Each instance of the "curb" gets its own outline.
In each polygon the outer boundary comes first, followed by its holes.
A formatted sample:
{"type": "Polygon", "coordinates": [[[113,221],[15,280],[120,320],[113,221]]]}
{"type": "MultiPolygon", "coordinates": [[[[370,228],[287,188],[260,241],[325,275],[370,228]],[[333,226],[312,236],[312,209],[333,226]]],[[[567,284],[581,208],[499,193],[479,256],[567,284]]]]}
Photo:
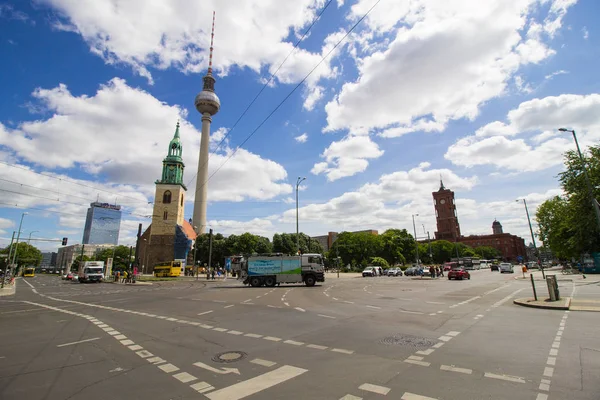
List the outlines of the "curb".
{"type": "MultiPolygon", "coordinates": [[[[566,305],[558,305],[535,304],[530,302],[535,300],[532,298],[521,298],[513,300],[513,304],[519,305],[525,307],[541,309],[556,310],[569,310],[571,302],[571,298],[567,297],[566,305]]],[[[566,303],[561,303],[564,304],[566,303]]]]}
{"type": "Polygon", "coordinates": [[[1,289],[0,290],[0,297],[4,296],[8,296],[15,295],[16,291],[16,279],[14,283],[14,284],[10,285],[12,284],[5,285],[5,287],[1,289]]]}

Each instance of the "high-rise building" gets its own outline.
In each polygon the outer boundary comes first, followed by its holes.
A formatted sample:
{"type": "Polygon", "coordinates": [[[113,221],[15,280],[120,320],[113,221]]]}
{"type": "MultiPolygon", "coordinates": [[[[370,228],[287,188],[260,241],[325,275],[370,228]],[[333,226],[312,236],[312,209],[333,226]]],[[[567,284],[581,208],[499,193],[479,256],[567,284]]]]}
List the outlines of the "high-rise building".
{"type": "Polygon", "coordinates": [[[111,244],[116,245],[118,242],[121,218],[121,206],[106,203],[92,202],[88,208],[83,237],[82,244],[111,244]]]}
{"type": "Polygon", "coordinates": [[[47,267],[54,266],[56,265],[57,257],[57,253],[55,252],[42,252],[42,259],[40,265],[42,267],[47,267]]]}
{"type": "Polygon", "coordinates": [[[214,31],[215,14],[213,11],[213,18],[209,60],[209,64],[207,73],[203,78],[203,89],[195,98],[195,106],[197,110],[202,116],[201,142],[200,149],[196,183],[192,223],[195,228],[196,233],[201,234],[205,233],[207,222],[206,214],[207,208],[208,168],[210,129],[212,118],[220,109],[220,101],[214,90],[215,79],[212,74],[212,62],[214,31]]]}
{"type": "Polygon", "coordinates": [[[152,219],[152,223],[140,237],[138,241],[138,263],[144,273],[151,273],[155,263],[179,260],[187,260],[193,241],[196,237],[193,227],[184,218],[185,193],[187,189],[183,182],[184,164],[182,158],[182,146],[179,131],[179,123],[177,123],[175,134],[169,144],[167,156],[163,160],[162,178],[155,182],[156,186],[152,219]]]}

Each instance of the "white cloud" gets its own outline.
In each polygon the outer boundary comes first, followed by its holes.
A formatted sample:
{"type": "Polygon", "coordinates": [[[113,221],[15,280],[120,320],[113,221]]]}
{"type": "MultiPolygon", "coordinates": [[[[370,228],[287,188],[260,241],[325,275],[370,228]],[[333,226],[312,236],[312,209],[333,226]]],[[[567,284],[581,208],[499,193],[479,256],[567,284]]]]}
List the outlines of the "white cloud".
{"type": "MultiPolygon", "coordinates": [[[[425,0],[408,2],[381,2],[366,20],[370,31],[363,32],[361,38],[371,44],[379,43],[383,32],[390,38],[390,44],[384,50],[372,50],[356,60],[359,75],[357,81],[345,83],[337,96],[326,105],[327,123],[326,131],[348,129],[354,134],[381,130],[383,136],[392,137],[419,129],[442,131],[449,120],[463,118],[474,119],[478,114],[480,105],[493,98],[504,94],[508,81],[522,65],[539,62],[554,53],[541,39],[541,26],[531,18],[538,0],[503,1],[425,0]],[[528,34],[521,34],[530,24],[528,34]]],[[[351,8],[351,18],[357,19],[372,5],[371,1],[361,0],[351,8]]],[[[553,3],[552,16],[561,15],[563,8],[553,3]]]]}
{"type": "Polygon", "coordinates": [[[323,87],[319,86],[315,86],[308,89],[308,93],[303,104],[304,109],[308,111],[312,111],[319,100],[324,96],[324,92],[323,87]]]}
{"type": "Polygon", "coordinates": [[[341,178],[351,176],[366,169],[368,165],[368,159],[375,159],[381,157],[385,151],[379,149],[378,144],[372,141],[370,137],[366,136],[348,136],[341,140],[332,142],[324,151],[321,156],[327,161],[317,163],[313,166],[312,173],[316,175],[323,173],[326,174],[328,181],[334,181],[341,178]]]}
{"type": "MultiPolygon", "coordinates": [[[[293,49],[294,43],[287,40],[291,32],[300,30],[313,20],[317,12],[324,4],[324,0],[302,0],[290,2],[282,2],[274,0],[254,0],[222,1],[215,0],[195,1],[164,0],[160,1],[132,0],[124,2],[117,0],[96,1],[92,0],[41,0],[58,12],[59,18],[54,27],[79,33],[89,46],[91,51],[109,64],[122,63],[129,65],[140,75],[152,82],[150,69],[176,68],[182,71],[196,73],[207,69],[212,17],[212,10],[216,10],[214,66],[221,75],[226,75],[233,67],[248,68],[260,74],[266,66],[271,74],[293,49]]],[[[321,59],[321,54],[297,48],[278,72],[277,79],[284,83],[298,82],[321,59]]],[[[333,72],[326,61],[316,72],[309,85],[321,77],[330,76],[333,72]]]]}
{"type": "Polygon", "coordinates": [[[230,140],[226,136],[229,130],[226,128],[222,127],[210,133],[210,147],[211,151],[215,151],[223,146],[227,146],[230,140]]]}
{"type": "Polygon", "coordinates": [[[504,169],[516,171],[535,171],[561,164],[563,151],[575,148],[571,135],[558,132],[559,127],[576,127],[580,143],[583,147],[597,142],[600,137],[600,94],[580,95],[564,94],[559,96],[551,96],[540,99],[535,99],[521,103],[517,108],[510,111],[507,116],[508,122],[495,121],[479,129],[474,136],[468,136],[459,140],[449,148],[444,157],[457,165],[469,167],[480,165],[494,165],[504,169]],[[513,140],[507,137],[521,135],[513,140]]]}
{"type": "Polygon", "coordinates": [[[561,27],[562,25],[562,20],[567,12],[568,8],[576,4],[578,0],[551,0],[550,10],[548,15],[544,21],[544,31],[548,33],[552,38],[561,27]]]}
{"type": "MultiPolygon", "coordinates": [[[[20,123],[15,130],[0,124],[0,144],[13,151],[16,158],[48,168],[79,168],[113,184],[135,185],[150,197],[154,191],[154,182],[161,174],[162,162],[175,129],[175,121],[181,120],[180,134],[183,145],[183,156],[186,167],[184,180],[188,185],[188,200],[193,199],[198,159],[201,134],[186,119],[186,112],[178,106],[167,105],[143,90],[128,86],[124,80],[116,78],[103,85],[94,96],[73,96],[64,84],[52,89],[36,89],[33,95],[42,103],[51,116],[46,119],[20,123]]],[[[211,155],[209,165],[209,176],[220,168],[209,182],[209,201],[235,200],[240,201],[246,198],[268,199],[281,194],[292,193],[291,185],[285,182],[288,174],[281,165],[263,158],[244,149],[239,149],[235,155],[228,160],[233,150],[226,146],[221,151],[211,155]]],[[[213,133],[213,141],[221,139],[227,130],[220,128],[213,133]]]]}
{"type": "Polygon", "coordinates": [[[216,231],[224,235],[236,234],[241,234],[246,232],[250,232],[257,235],[265,236],[271,239],[276,230],[271,220],[272,219],[260,218],[255,218],[248,221],[224,220],[212,220],[208,221],[208,225],[216,231]]]}
{"type": "Polygon", "coordinates": [[[8,232],[4,229],[13,227],[15,225],[13,221],[5,218],[1,218],[0,216],[0,234],[5,234],[8,232]]]}
{"type": "Polygon", "coordinates": [[[534,91],[530,84],[525,82],[523,78],[520,76],[516,76],[514,77],[515,87],[516,85],[518,91],[527,94],[528,94],[534,91]]]}
{"type": "MultiPolygon", "coordinates": [[[[363,185],[355,191],[348,192],[320,204],[310,204],[299,209],[299,216],[303,224],[318,223],[319,229],[340,231],[344,230],[375,229],[383,229],[393,227],[409,227],[411,214],[418,213],[430,221],[434,217],[431,196],[431,192],[439,190],[439,180],[441,175],[446,186],[459,191],[464,191],[472,189],[478,180],[476,176],[464,178],[447,169],[430,169],[430,163],[423,163],[409,171],[399,171],[382,175],[377,182],[363,185]]],[[[291,209],[283,213],[280,222],[285,223],[295,222],[295,209],[291,209]]]]}
{"type": "Polygon", "coordinates": [[[300,143],[305,143],[307,141],[308,137],[307,133],[304,133],[300,135],[295,137],[295,140],[300,143]]]}
{"type": "Polygon", "coordinates": [[[562,70],[557,70],[545,76],[545,80],[549,80],[553,78],[555,76],[564,74],[568,74],[569,72],[570,71],[562,70]]]}
{"type": "Polygon", "coordinates": [[[582,31],[582,35],[585,40],[587,40],[589,37],[589,32],[587,28],[587,27],[584,26],[581,31],[582,31]]]}

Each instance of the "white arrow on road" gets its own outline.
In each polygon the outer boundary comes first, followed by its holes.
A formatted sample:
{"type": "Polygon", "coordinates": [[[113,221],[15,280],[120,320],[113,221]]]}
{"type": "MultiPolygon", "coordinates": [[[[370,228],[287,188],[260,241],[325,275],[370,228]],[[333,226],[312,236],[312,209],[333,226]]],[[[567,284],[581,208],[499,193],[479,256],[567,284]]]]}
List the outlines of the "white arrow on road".
{"type": "Polygon", "coordinates": [[[224,367],[221,369],[215,368],[201,362],[197,362],[192,365],[194,365],[200,367],[215,373],[222,374],[227,374],[232,373],[240,375],[239,369],[235,368],[228,368],[224,367]]]}

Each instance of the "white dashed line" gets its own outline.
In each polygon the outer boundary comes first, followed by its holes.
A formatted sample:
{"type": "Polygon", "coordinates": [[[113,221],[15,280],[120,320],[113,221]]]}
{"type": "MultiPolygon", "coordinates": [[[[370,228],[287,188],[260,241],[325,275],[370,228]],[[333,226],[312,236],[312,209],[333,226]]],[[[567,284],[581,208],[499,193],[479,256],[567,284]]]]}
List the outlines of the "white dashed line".
{"type": "Polygon", "coordinates": [[[180,372],[182,373],[175,374],[172,376],[180,381],[180,382],[185,383],[193,381],[197,379],[197,378],[190,374],[186,372],[180,372]]]}
{"type": "Polygon", "coordinates": [[[416,354],[425,355],[429,355],[435,351],[434,349],[426,349],[428,350],[416,351],[416,354]]]}
{"type": "Polygon", "coordinates": [[[281,341],[282,339],[277,337],[267,336],[263,337],[264,341],[265,340],[277,342],[281,341]]]}
{"type": "Polygon", "coordinates": [[[404,310],[399,310],[399,312],[403,313],[414,314],[421,315],[425,313],[421,312],[411,311],[404,310]]]}
{"type": "Polygon", "coordinates": [[[244,336],[252,338],[260,338],[264,336],[262,335],[252,333],[248,333],[244,335],[244,336]]]}
{"type": "Polygon", "coordinates": [[[251,360],[250,362],[255,364],[267,367],[271,367],[277,364],[276,363],[276,362],[260,359],[253,359],[255,360],[251,360]]]}
{"type": "Polygon", "coordinates": [[[460,332],[456,331],[451,331],[446,334],[449,336],[455,337],[460,334],[460,332]]]}
{"type": "Polygon", "coordinates": [[[367,391],[383,395],[387,395],[391,389],[386,387],[381,386],[367,383],[360,385],[359,388],[361,390],[367,391]]]}
{"type": "Polygon", "coordinates": [[[232,305],[228,305],[224,307],[225,309],[229,308],[234,307],[233,303],[232,305]]]}
{"type": "Polygon", "coordinates": [[[381,309],[381,307],[369,305],[366,305],[366,307],[376,309],[381,309]]]}
{"type": "Polygon", "coordinates": [[[441,343],[437,343],[431,347],[438,349],[437,348],[443,347],[442,346],[446,343],[442,342],[439,342],[441,343]]]}
{"type": "Polygon", "coordinates": [[[350,301],[343,301],[344,303],[351,304],[356,304],[354,302],[350,301]]]}
{"type": "Polygon", "coordinates": [[[428,367],[431,365],[429,362],[421,361],[417,360],[405,359],[404,362],[417,365],[428,367]]]}
{"type": "Polygon", "coordinates": [[[299,346],[305,345],[303,344],[305,343],[296,341],[290,340],[285,340],[283,343],[299,346]]]}
{"type": "Polygon", "coordinates": [[[539,393],[538,394],[536,398],[536,400],[546,400],[548,399],[548,395],[547,394],[539,393]]]}
{"type": "Polygon", "coordinates": [[[360,397],[355,396],[350,394],[346,394],[345,396],[339,399],[340,400],[362,400],[362,398],[360,397]]]}
{"type": "Polygon", "coordinates": [[[299,307],[295,307],[295,309],[301,312],[305,312],[307,311],[299,307]]]}
{"type": "Polygon", "coordinates": [[[502,375],[491,373],[486,372],[484,375],[485,377],[502,380],[519,383],[526,383],[526,382],[523,378],[514,376],[502,375]]]}
{"type": "Polygon", "coordinates": [[[234,330],[230,330],[226,333],[234,335],[242,335],[243,333],[244,332],[234,330]]]}
{"type": "Polygon", "coordinates": [[[214,388],[213,386],[205,382],[200,382],[189,386],[193,389],[200,393],[204,393],[213,390],[214,388]]]}
{"type": "Polygon", "coordinates": [[[446,342],[452,339],[452,337],[448,336],[442,336],[438,338],[440,340],[446,342]]]}
{"type": "Polygon", "coordinates": [[[333,316],[331,316],[321,314],[317,314],[318,316],[326,318],[335,319],[337,318],[333,316]]]}
{"type": "Polygon", "coordinates": [[[419,356],[412,355],[407,358],[411,360],[422,361],[423,359],[423,357],[419,356]]]}
{"type": "Polygon", "coordinates": [[[225,332],[229,330],[227,328],[223,328],[217,327],[215,328],[211,328],[214,330],[220,332],[225,332]]]}
{"type": "Polygon", "coordinates": [[[210,311],[206,311],[201,313],[196,314],[200,316],[201,315],[205,315],[213,312],[213,310],[208,310],[210,311]]]}
{"type": "Polygon", "coordinates": [[[545,367],[543,374],[544,376],[551,377],[553,376],[554,368],[550,367],[545,367]]]}
{"type": "Polygon", "coordinates": [[[66,343],[55,346],[57,347],[63,347],[78,344],[93,341],[100,339],[99,337],[95,337],[95,338],[86,339],[74,342],[66,343]]]}
{"type": "Polygon", "coordinates": [[[288,307],[289,307],[289,303],[285,302],[284,301],[284,305],[288,307]]]}
{"type": "Polygon", "coordinates": [[[437,400],[437,399],[420,395],[407,392],[405,392],[401,398],[401,400],[437,400]]]}
{"type": "Polygon", "coordinates": [[[354,352],[355,351],[349,350],[347,350],[338,348],[334,348],[330,351],[346,354],[353,354],[354,352]]]}
{"type": "Polygon", "coordinates": [[[308,344],[306,347],[320,350],[324,350],[328,348],[327,346],[318,345],[312,344],[308,344]]]}
{"type": "Polygon", "coordinates": [[[465,374],[472,374],[472,370],[470,369],[454,367],[454,366],[441,365],[440,368],[441,370],[448,371],[457,372],[465,374]]]}
{"type": "Polygon", "coordinates": [[[169,373],[174,372],[179,370],[180,369],[172,364],[168,363],[159,366],[157,367],[167,373],[169,373]]]}

